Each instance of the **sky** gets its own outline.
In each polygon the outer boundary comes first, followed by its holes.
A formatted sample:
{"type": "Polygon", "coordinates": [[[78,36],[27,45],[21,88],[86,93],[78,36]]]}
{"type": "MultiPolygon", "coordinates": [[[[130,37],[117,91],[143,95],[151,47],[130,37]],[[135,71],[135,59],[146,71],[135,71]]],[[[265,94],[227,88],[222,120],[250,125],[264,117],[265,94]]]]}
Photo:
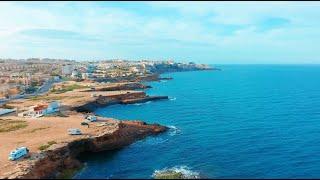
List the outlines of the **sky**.
{"type": "Polygon", "coordinates": [[[191,62],[214,64],[320,64],[320,2],[210,2],[163,2],[0,2],[0,58],[29,58],[33,57],[46,58],[57,58],[83,60],[94,60],[119,58],[135,60],[145,59],[150,60],[166,60],[171,59],[182,62],[191,62]]]}

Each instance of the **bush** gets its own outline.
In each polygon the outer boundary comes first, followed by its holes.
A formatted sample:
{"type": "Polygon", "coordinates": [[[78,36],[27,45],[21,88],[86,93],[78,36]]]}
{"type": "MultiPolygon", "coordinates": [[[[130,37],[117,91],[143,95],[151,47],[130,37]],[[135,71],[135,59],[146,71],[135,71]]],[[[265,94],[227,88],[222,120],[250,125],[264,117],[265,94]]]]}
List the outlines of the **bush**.
{"type": "Polygon", "coordinates": [[[47,144],[44,145],[41,145],[38,149],[42,151],[43,151],[49,148],[51,146],[47,144]]]}
{"type": "Polygon", "coordinates": [[[40,146],[39,147],[38,149],[42,151],[46,150],[47,149],[54,144],[57,144],[56,141],[49,141],[48,143],[40,146]]]}

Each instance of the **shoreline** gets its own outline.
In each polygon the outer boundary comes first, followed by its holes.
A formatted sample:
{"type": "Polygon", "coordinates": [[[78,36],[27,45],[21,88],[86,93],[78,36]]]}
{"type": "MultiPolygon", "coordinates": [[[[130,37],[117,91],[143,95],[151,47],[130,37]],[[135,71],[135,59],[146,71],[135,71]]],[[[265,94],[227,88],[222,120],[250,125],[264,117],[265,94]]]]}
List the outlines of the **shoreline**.
{"type": "MultiPolygon", "coordinates": [[[[47,150],[39,152],[32,152],[30,156],[14,162],[9,162],[9,164],[14,164],[12,168],[9,168],[9,172],[0,174],[0,178],[7,179],[42,178],[56,178],[66,169],[72,170],[72,169],[81,167],[81,163],[77,160],[77,156],[81,153],[86,152],[94,152],[118,149],[126,146],[149,135],[156,135],[165,131],[169,128],[156,124],[148,124],[142,121],[123,120],[119,120],[101,117],[98,117],[98,122],[91,122],[88,134],[83,127],[84,135],[59,142],[49,147],[47,150]],[[77,146],[77,148],[72,147],[77,146]],[[59,156],[54,155],[59,154],[59,156]]],[[[65,104],[68,108],[64,111],[68,114],[68,117],[62,118],[56,118],[55,123],[60,119],[60,123],[65,123],[62,121],[68,121],[72,118],[79,125],[80,124],[79,117],[84,116],[83,112],[92,113],[99,107],[103,107],[114,104],[125,104],[162,99],[167,99],[167,96],[149,96],[145,93],[141,91],[134,91],[130,89],[140,89],[151,88],[139,83],[123,83],[113,87],[107,84],[107,88],[111,87],[112,91],[104,91],[106,87],[102,87],[100,90],[96,91],[89,89],[67,92],[62,94],[51,96],[57,98],[62,98],[74,96],[79,97],[79,94],[82,102],[65,104]],[[90,96],[93,92],[98,94],[97,98],[90,96]],[[124,92],[122,89],[126,89],[124,92]]],[[[38,121],[49,121],[54,118],[45,118],[47,119],[31,120],[34,124],[38,121]]],[[[31,100],[25,100],[21,102],[18,101],[17,104],[25,103],[31,100]]],[[[17,119],[19,118],[9,116],[10,118],[17,119]]],[[[56,141],[55,137],[52,138],[56,141]]]]}
{"type": "MultiPolygon", "coordinates": [[[[94,128],[89,128],[91,132],[81,137],[57,143],[40,153],[35,153],[36,156],[31,155],[32,160],[24,159],[17,161],[14,170],[0,175],[1,178],[9,179],[16,178],[56,178],[63,173],[63,170],[70,170],[79,168],[81,164],[76,157],[83,152],[93,152],[113,150],[121,148],[150,135],[156,135],[165,131],[169,128],[158,124],[147,124],[142,121],[121,121],[113,119],[99,117],[101,123],[110,124],[107,126],[94,126],[95,123],[89,123],[94,128]],[[76,152],[72,147],[77,146],[76,152]],[[58,157],[54,155],[59,154],[61,155],[58,157]]],[[[96,108],[116,104],[131,104],[164,99],[168,99],[168,96],[150,96],[142,91],[135,91],[135,89],[146,89],[152,87],[141,84],[141,82],[150,81],[159,81],[162,79],[159,74],[153,75],[140,80],[133,82],[117,83],[121,85],[114,86],[106,85],[94,89],[83,89],[64,93],[56,95],[48,94],[46,99],[55,98],[63,98],[84,97],[79,101],[72,101],[64,105],[63,109],[71,115],[67,118],[72,118],[76,119],[74,115],[83,115],[83,112],[92,113],[96,108]],[[93,92],[97,96],[92,96],[93,92]]],[[[26,103],[27,100],[23,100],[22,105],[26,103]]],[[[80,123],[79,119],[73,121],[80,123]]],[[[163,78],[169,80],[173,78],[163,78]]]]}
{"type": "Polygon", "coordinates": [[[56,178],[64,174],[65,170],[80,169],[83,165],[77,158],[81,153],[88,152],[92,153],[96,152],[105,151],[116,150],[129,145],[134,142],[149,136],[156,135],[167,130],[167,127],[162,126],[155,124],[147,124],[141,121],[126,121],[108,120],[108,123],[114,123],[113,128],[111,132],[104,129],[101,130],[101,134],[84,138],[77,139],[69,142],[65,142],[54,145],[44,152],[39,155],[35,160],[22,162],[18,165],[22,171],[13,173],[1,178],[16,179],[31,179],[56,178]]]}

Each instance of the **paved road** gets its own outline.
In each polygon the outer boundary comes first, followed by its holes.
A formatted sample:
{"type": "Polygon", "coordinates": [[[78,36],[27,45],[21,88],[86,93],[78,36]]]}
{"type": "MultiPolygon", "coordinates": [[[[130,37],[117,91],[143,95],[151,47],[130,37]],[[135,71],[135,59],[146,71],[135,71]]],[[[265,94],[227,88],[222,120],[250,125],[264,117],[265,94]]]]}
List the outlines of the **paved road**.
{"type": "Polygon", "coordinates": [[[36,95],[42,95],[48,92],[54,83],[54,82],[53,80],[49,80],[47,81],[39,88],[35,94],[36,95]]]}
{"type": "MultiPolygon", "coordinates": [[[[52,80],[49,80],[45,82],[36,92],[31,94],[27,94],[12,96],[8,99],[0,99],[0,105],[1,105],[11,100],[20,99],[26,98],[34,96],[42,95],[48,92],[54,83],[57,83],[57,80],[56,82],[52,80]]],[[[58,82],[60,82],[59,80],[58,82]]]]}

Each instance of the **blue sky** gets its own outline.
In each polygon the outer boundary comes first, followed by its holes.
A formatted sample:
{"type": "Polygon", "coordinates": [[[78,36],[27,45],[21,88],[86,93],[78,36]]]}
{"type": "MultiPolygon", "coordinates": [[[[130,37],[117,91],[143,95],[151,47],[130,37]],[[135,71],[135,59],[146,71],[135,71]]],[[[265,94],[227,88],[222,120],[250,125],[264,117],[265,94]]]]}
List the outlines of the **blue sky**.
{"type": "Polygon", "coordinates": [[[135,60],[146,59],[162,60],[173,59],[177,61],[194,62],[214,64],[255,64],[278,63],[282,64],[295,63],[320,64],[320,2],[0,2],[0,58],[19,58],[38,57],[61,58],[84,60],[94,60],[116,58],[122,58],[135,60]]]}

